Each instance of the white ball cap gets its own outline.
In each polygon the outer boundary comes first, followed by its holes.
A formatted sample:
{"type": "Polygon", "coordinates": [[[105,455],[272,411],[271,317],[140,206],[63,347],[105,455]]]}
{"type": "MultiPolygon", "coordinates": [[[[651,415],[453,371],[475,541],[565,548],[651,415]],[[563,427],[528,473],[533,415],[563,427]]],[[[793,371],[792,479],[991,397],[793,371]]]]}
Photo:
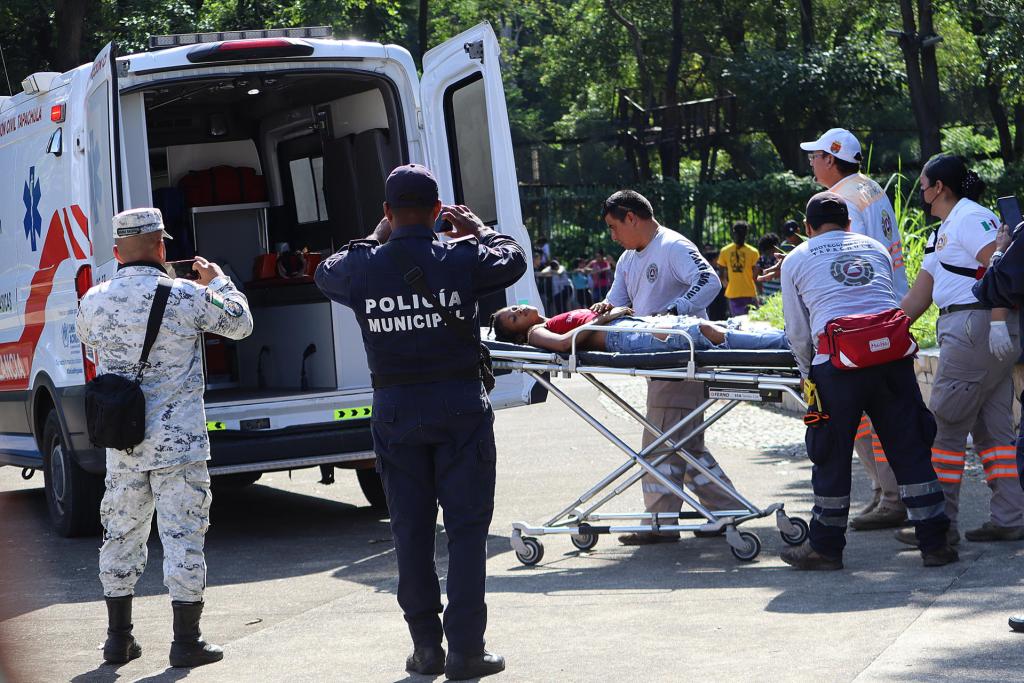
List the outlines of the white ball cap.
{"type": "Polygon", "coordinates": [[[164,239],[173,239],[164,229],[161,211],[155,208],[138,208],[124,211],[113,216],[113,238],[118,239],[136,236],[157,231],[162,231],[164,239]]]}
{"type": "Polygon", "coordinates": [[[856,137],[848,130],[841,128],[833,128],[825,132],[817,141],[800,143],[800,148],[805,151],[823,151],[845,161],[852,163],[860,163],[862,159],[861,146],[856,137]]]}

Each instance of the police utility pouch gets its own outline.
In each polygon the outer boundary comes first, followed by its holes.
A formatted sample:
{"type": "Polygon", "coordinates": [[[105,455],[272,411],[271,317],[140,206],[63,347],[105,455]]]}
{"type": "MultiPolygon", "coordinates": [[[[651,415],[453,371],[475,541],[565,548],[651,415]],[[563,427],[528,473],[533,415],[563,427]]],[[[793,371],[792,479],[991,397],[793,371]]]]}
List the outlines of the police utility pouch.
{"type": "Polygon", "coordinates": [[[145,369],[149,367],[148,358],[158,333],[171,289],[171,283],[158,282],[147,324],[147,330],[136,374],[132,380],[109,372],[90,381],[85,388],[85,402],[87,429],[90,440],[96,446],[130,452],[144,440],[146,409],[145,398],[140,386],[145,369]]]}
{"type": "Polygon", "coordinates": [[[819,340],[818,352],[829,355],[833,367],[845,370],[859,369],[884,364],[913,356],[919,348],[910,331],[910,320],[902,309],[896,308],[873,314],[863,314],[839,317],[828,322],[819,340]]]}

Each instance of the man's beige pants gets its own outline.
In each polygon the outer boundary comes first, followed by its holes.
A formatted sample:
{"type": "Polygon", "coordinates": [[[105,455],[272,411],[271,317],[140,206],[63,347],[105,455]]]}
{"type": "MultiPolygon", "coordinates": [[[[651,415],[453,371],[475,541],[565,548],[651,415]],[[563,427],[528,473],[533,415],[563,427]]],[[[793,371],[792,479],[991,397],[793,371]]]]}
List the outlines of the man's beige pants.
{"type": "MultiPolygon", "coordinates": [[[[647,402],[647,420],[661,431],[667,431],[704,400],[703,383],[693,381],[673,381],[649,380],[647,402]]],[[[703,506],[713,511],[735,509],[739,504],[734,498],[677,455],[673,455],[657,466],[658,471],[681,487],[685,485],[695,494],[703,506]]],[[[679,513],[683,500],[651,476],[646,474],[641,480],[646,511],[654,513],[662,512],[679,513]]],[[[705,447],[703,433],[683,443],[684,448],[725,483],[732,487],[731,481],[705,447]]],[[[704,419],[702,414],[674,435],[680,437],[688,433],[704,419]]],[[[645,448],[658,437],[645,429],[642,441],[645,448]]],[[[674,442],[678,442],[677,438],[670,438],[674,442]]]]}

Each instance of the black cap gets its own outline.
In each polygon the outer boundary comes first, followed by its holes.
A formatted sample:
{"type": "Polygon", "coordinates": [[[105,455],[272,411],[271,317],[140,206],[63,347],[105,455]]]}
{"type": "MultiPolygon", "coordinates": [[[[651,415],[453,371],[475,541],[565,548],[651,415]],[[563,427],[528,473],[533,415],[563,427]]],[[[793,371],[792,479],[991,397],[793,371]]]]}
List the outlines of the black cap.
{"type": "Polygon", "coordinates": [[[834,223],[845,227],[849,219],[848,209],[845,200],[836,193],[825,191],[814,195],[809,201],[806,208],[806,219],[816,229],[825,223],[834,223]]]}
{"type": "Polygon", "coordinates": [[[421,208],[432,207],[438,199],[438,187],[436,179],[426,167],[416,164],[409,164],[395,168],[386,179],[385,195],[386,201],[392,209],[399,208],[421,208]]]}

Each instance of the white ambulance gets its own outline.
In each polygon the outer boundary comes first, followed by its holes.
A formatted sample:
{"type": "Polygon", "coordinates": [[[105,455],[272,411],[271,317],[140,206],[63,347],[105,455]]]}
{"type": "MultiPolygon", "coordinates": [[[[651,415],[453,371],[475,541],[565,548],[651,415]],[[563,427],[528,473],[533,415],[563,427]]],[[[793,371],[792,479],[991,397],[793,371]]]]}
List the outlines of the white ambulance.
{"type": "MultiPolygon", "coordinates": [[[[399,46],[331,39],[327,28],[288,29],[153,37],[148,52],[119,58],[110,44],[91,63],[66,73],[36,73],[23,81],[23,93],[0,99],[0,208],[0,464],[21,467],[25,477],[42,468],[49,511],[56,529],[65,536],[95,531],[105,454],[90,444],[84,427],[83,388],[96,369],[74,332],[77,301],[91,285],[111,277],[117,265],[112,256],[111,217],[126,207],[161,207],[180,259],[199,253],[221,264],[248,296],[255,321],[254,335],[237,343],[211,336],[204,340],[207,416],[212,445],[211,473],[243,484],[257,480],[262,472],[320,466],[328,484],[336,467],[354,468],[370,503],[384,506],[382,490],[372,467],[370,378],[358,328],[351,311],[324,298],[309,277],[317,260],[372,230],[382,211],[384,179],[393,166],[414,161],[431,167],[438,178],[443,202],[467,204],[486,222],[530,249],[522,219],[496,38],[489,24],[480,24],[426,53],[420,79],[409,52],[399,46]]],[[[491,398],[497,408],[542,400],[542,390],[523,374],[501,376],[491,398]]],[[[506,303],[540,301],[531,271],[509,290],[480,302],[481,321],[506,303]]]]}

